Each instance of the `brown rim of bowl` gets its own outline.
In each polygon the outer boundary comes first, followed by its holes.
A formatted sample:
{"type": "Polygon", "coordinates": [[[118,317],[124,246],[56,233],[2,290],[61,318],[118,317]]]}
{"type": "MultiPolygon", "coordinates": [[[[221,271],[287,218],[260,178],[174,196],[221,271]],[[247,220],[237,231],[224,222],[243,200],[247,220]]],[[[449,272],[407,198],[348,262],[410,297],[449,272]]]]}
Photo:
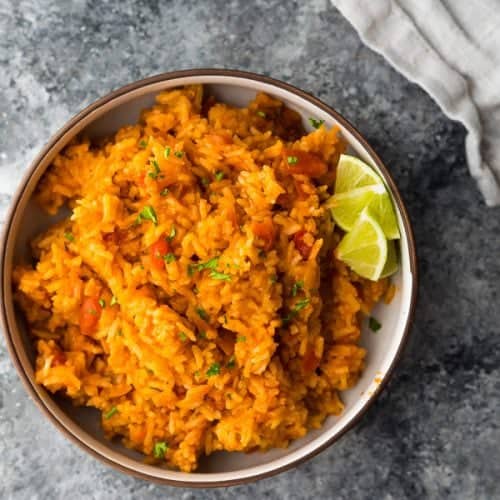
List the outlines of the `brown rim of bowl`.
{"type": "Polygon", "coordinates": [[[408,214],[396,185],[388,170],[375,152],[354,126],[335,110],[310,94],[291,85],[269,77],[245,71],[221,69],[192,69],[164,73],[143,79],[122,87],[102,97],[81,111],[52,136],[39,154],[35,157],[20,183],[11,201],[3,231],[0,252],[0,274],[3,296],[12,283],[6,283],[5,258],[12,221],[18,202],[41,161],[49,154],[62,137],[66,134],[79,122],[90,113],[118,97],[141,87],[182,77],[201,76],[225,76],[257,81],[283,89],[304,99],[321,109],[333,117],[354,136],[370,155],[382,173],[390,189],[401,215],[408,243],[410,269],[413,279],[409,311],[399,347],[383,379],[367,401],[350,422],[339,432],[326,442],[306,455],[278,468],[262,473],[247,477],[214,482],[200,482],[194,483],[187,481],[153,477],[118,463],[100,454],[67,428],[49,411],[44,402],[34,389],[34,382],[27,374],[25,368],[17,354],[18,345],[8,327],[7,311],[3,299],[1,306],[1,322],[10,356],[25,387],[36,404],[57,428],[74,443],[100,461],[120,471],[141,479],[172,486],[201,488],[230,486],[247,483],[270,477],[290,469],[317,455],[338,440],[361,420],[381,392],[386,386],[402,356],[403,351],[407,343],[415,311],[418,283],[417,259],[415,241],[408,214]]]}

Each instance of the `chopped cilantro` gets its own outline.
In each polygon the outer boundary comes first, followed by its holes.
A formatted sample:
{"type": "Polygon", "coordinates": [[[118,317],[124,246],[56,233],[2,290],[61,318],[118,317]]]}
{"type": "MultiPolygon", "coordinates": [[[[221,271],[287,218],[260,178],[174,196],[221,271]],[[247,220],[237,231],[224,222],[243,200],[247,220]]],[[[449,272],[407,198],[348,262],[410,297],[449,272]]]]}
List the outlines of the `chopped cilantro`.
{"type": "Polygon", "coordinates": [[[236,363],[234,355],[230,357],[226,365],[227,368],[231,369],[235,367],[236,365],[236,363]]]}
{"type": "Polygon", "coordinates": [[[292,296],[295,297],[299,291],[303,288],[304,284],[305,283],[301,280],[302,281],[298,281],[293,284],[291,292],[292,296]]]}
{"type": "Polygon", "coordinates": [[[213,363],[206,372],[207,377],[215,376],[220,374],[220,364],[218,363],[213,363]]]}
{"type": "Polygon", "coordinates": [[[200,331],[198,335],[201,339],[206,339],[207,337],[207,335],[205,331],[200,331]]]}
{"type": "Polygon", "coordinates": [[[288,156],[287,159],[288,164],[297,164],[298,162],[298,157],[296,156],[288,156]]]}
{"type": "Polygon", "coordinates": [[[164,153],[164,158],[168,158],[170,154],[171,150],[171,148],[167,146],[166,148],[165,146],[164,153]]]}
{"type": "Polygon", "coordinates": [[[164,188],[160,193],[160,196],[164,197],[168,195],[169,194],[169,190],[168,188],[164,188]]]}
{"type": "Polygon", "coordinates": [[[141,140],[139,143],[139,148],[144,149],[147,147],[148,142],[145,140],[141,140]]]}
{"type": "Polygon", "coordinates": [[[117,332],[117,336],[123,337],[121,336],[123,336],[123,332],[120,328],[117,332]]]}
{"type": "Polygon", "coordinates": [[[241,342],[245,342],[246,340],[246,336],[239,336],[236,338],[236,342],[240,343],[241,342]]]}
{"type": "Polygon", "coordinates": [[[276,275],[272,275],[270,278],[271,283],[273,284],[277,283],[278,279],[278,276],[276,275]]]}
{"type": "Polygon", "coordinates": [[[75,239],[72,233],[68,232],[65,232],[64,234],[64,238],[72,243],[75,239]]]}
{"type": "Polygon", "coordinates": [[[184,154],[184,152],[182,151],[178,151],[174,152],[174,155],[178,158],[182,158],[184,154]]]}
{"type": "Polygon", "coordinates": [[[320,120],[310,117],[312,118],[309,118],[309,121],[314,128],[317,129],[324,123],[324,120],[320,119],[320,120]]]}
{"type": "Polygon", "coordinates": [[[256,112],[257,115],[262,118],[266,118],[266,113],[263,111],[260,110],[256,112]]]}
{"type": "Polygon", "coordinates": [[[209,277],[216,280],[227,281],[231,281],[231,276],[227,274],[213,270],[211,270],[209,274],[209,277]]]}
{"type": "Polygon", "coordinates": [[[303,309],[310,303],[310,299],[308,298],[304,298],[296,303],[293,310],[297,312],[298,312],[303,309]]]}
{"type": "Polygon", "coordinates": [[[282,320],[283,324],[286,324],[294,318],[298,313],[300,311],[306,307],[310,302],[310,298],[304,298],[295,303],[294,307],[292,309],[287,316],[283,317],[282,320]]]}
{"type": "Polygon", "coordinates": [[[382,326],[380,322],[375,318],[374,317],[370,317],[369,320],[369,327],[373,332],[377,332],[382,326]]]}
{"type": "Polygon", "coordinates": [[[148,205],[149,206],[144,207],[137,217],[136,222],[138,224],[142,222],[144,220],[148,220],[153,221],[154,225],[158,225],[158,219],[155,211],[153,207],[148,205]]]}
{"type": "Polygon", "coordinates": [[[176,235],[176,229],[174,225],[173,224],[170,233],[168,237],[166,237],[167,241],[171,242],[175,237],[176,235]]]}
{"type": "Polygon", "coordinates": [[[199,271],[201,271],[206,269],[215,270],[218,264],[219,257],[213,257],[206,262],[202,262],[188,265],[188,274],[189,276],[193,276],[194,272],[199,271]]]}
{"type": "Polygon", "coordinates": [[[202,179],[201,177],[201,182],[203,186],[206,186],[210,184],[210,182],[208,178],[204,177],[202,179]]]}
{"type": "Polygon", "coordinates": [[[187,335],[183,332],[179,332],[179,337],[182,342],[185,342],[187,339],[187,335]]]}
{"type": "Polygon", "coordinates": [[[215,178],[217,181],[221,181],[224,177],[225,176],[224,172],[220,171],[219,171],[215,173],[215,178]]]}
{"type": "Polygon", "coordinates": [[[98,301],[100,306],[102,307],[100,308],[104,308],[106,307],[106,303],[104,299],[100,298],[98,301]]]}
{"type": "Polygon", "coordinates": [[[164,458],[169,446],[168,445],[165,441],[160,441],[155,443],[153,453],[154,451],[154,457],[160,459],[160,458],[164,458]]]}
{"type": "Polygon", "coordinates": [[[202,320],[207,321],[209,317],[208,316],[207,312],[201,307],[197,307],[195,310],[198,315],[202,320]]]}
{"type": "Polygon", "coordinates": [[[153,159],[151,162],[152,167],[153,165],[153,171],[148,173],[148,176],[153,179],[155,180],[157,179],[160,172],[160,170],[158,162],[157,163],[156,159],[153,159]]]}
{"type": "Polygon", "coordinates": [[[118,413],[118,409],[117,408],[113,406],[109,411],[104,414],[104,418],[107,419],[109,419],[117,413],[118,413]]]}
{"type": "Polygon", "coordinates": [[[118,304],[118,300],[117,300],[116,296],[113,295],[110,301],[110,306],[114,306],[114,305],[118,304]]]}
{"type": "Polygon", "coordinates": [[[176,261],[177,257],[171,252],[170,252],[163,256],[163,258],[168,265],[170,263],[176,261]]]}

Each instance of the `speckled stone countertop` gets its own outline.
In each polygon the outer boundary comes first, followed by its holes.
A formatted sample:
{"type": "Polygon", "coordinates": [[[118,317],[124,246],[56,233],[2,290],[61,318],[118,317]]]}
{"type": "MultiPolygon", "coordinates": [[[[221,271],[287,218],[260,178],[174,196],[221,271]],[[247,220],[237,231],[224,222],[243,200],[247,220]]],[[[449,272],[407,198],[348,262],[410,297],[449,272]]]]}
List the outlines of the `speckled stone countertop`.
{"type": "Polygon", "coordinates": [[[500,386],[500,257],[500,209],[487,209],[467,171],[464,156],[464,128],[448,119],[421,89],[402,78],[380,57],[363,46],[353,29],[326,0],[304,2],[271,0],[170,1],[96,0],[0,0],[0,216],[3,222],[10,197],[24,169],[53,132],[79,110],[107,92],[139,78],[170,70],[197,67],[239,68],[267,74],[304,88],[339,110],[362,131],[392,171],[408,207],[416,232],[421,276],[420,296],[412,338],[403,360],[389,386],[354,431],[314,459],[287,473],[253,484],[221,490],[200,491],[151,485],[111,470],[69,443],[43,416],[28,397],[8,357],[3,339],[0,343],[0,499],[98,499],[161,498],[380,499],[428,498],[487,499],[500,498],[499,406],[500,386]]]}

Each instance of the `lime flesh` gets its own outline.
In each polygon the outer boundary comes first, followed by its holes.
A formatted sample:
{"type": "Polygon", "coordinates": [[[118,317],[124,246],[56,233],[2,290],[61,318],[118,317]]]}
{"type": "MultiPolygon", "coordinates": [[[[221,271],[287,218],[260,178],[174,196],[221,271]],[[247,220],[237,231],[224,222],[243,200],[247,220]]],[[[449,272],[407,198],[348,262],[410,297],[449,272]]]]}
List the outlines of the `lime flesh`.
{"type": "Polygon", "coordinates": [[[371,280],[376,281],[380,278],[387,260],[387,240],[381,227],[366,208],[360,215],[356,223],[350,232],[346,233],[336,249],[336,254],[337,258],[344,262],[359,275],[371,280]]]}
{"type": "Polygon", "coordinates": [[[383,185],[383,183],[379,176],[374,172],[372,168],[357,158],[349,155],[341,155],[337,167],[335,187],[335,193],[337,194],[346,192],[358,188],[375,185],[383,185]]]}

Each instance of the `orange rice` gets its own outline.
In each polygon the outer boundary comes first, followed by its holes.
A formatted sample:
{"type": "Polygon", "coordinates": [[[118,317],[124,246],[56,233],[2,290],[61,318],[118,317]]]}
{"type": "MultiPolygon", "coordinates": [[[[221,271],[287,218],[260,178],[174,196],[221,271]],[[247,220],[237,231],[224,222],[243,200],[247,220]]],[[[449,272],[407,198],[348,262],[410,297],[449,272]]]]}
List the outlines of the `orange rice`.
{"type": "Polygon", "coordinates": [[[138,124],[122,128],[112,137],[95,144],[83,138],[69,145],[56,159],[39,184],[36,197],[42,208],[53,215],[65,204],[72,214],[32,241],[35,264],[18,266],[13,274],[17,300],[28,321],[37,348],[36,381],[50,391],[63,393],[79,405],[93,406],[102,412],[102,425],[108,437],[120,436],[125,446],[141,451],[153,462],[188,471],[195,470],[199,456],[218,450],[245,451],[284,447],[344,408],[338,393],[356,384],[364,364],[365,350],[359,346],[360,320],[387,291],[387,279],[374,283],[357,277],[332,255],[340,236],[323,204],[331,191],[337,160],[346,147],[336,128],[329,130],[323,125],[306,135],[299,116],[278,101],[262,93],[244,109],[233,108],[204,95],[200,85],[160,93],[153,108],[144,111],[138,124]]]}

